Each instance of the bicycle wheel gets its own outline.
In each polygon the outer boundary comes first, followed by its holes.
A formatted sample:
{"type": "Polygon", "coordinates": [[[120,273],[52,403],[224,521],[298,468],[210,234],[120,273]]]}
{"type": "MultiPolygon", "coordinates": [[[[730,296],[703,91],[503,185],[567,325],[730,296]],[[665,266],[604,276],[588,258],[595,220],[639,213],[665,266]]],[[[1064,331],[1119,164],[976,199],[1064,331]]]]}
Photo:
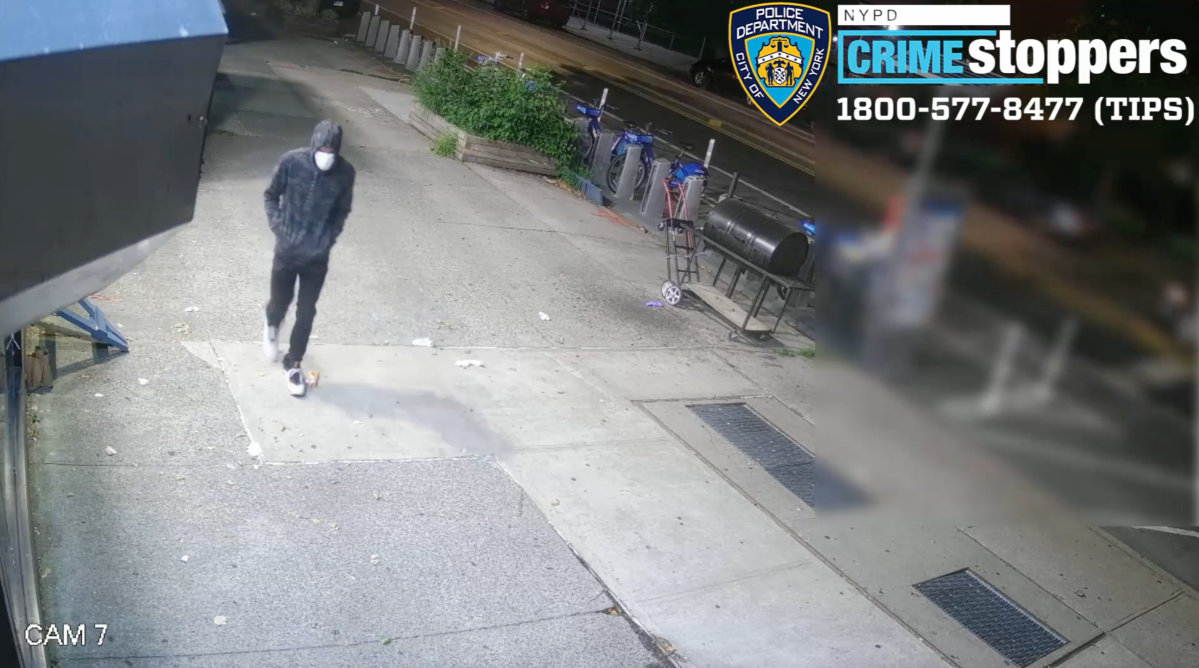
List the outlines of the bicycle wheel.
{"type": "Polygon", "coordinates": [[[609,165],[608,171],[606,177],[606,181],[609,191],[615,192],[619,183],[620,176],[625,160],[625,155],[614,157],[609,165]]]}
{"type": "MultiPolygon", "coordinates": [[[[613,159],[609,166],[607,177],[607,182],[609,190],[615,193],[619,184],[621,172],[625,164],[626,156],[622,155],[613,159]]],[[[644,188],[647,175],[644,164],[639,162],[634,188],[634,192],[641,192],[644,188]]]]}
{"type": "Polygon", "coordinates": [[[589,131],[583,133],[580,143],[580,147],[582,158],[585,164],[590,166],[592,161],[596,145],[596,140],[589,131]]]}
{"type": "Polygon", "coordinates": [[[634,192],[637,197],[643,197],[647,182],[649,170],[646,167],[645,163],[641,162],[639,165],[634,188],[634,192]]]}

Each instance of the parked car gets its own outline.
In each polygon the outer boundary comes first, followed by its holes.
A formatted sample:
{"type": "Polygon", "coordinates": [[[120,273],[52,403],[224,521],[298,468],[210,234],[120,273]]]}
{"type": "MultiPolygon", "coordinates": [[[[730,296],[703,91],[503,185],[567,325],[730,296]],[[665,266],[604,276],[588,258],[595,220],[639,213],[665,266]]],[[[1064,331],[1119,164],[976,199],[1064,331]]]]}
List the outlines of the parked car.
{"type": "MultiPolygon", "coordinates": [[[[690,68],[691,81],[696,87],[714,92],[726,97],[743,100],[747,106],[753,107],[754,103],[746,93],[737,76],[730,58],[725,57],[699,59],[690,68]]],[[[811,118],[805,111],[800,113],[798,117],[794,120],[794,124],[809,131],[814,131],[814,124],[811,118]]]]}
{"type": "Polygon", "coordinates": [[[560,28],[564,27],[568,23],[570,16],[569,5],[563,0],[494,0],[493,6],[497,11],[518,15],[533,23],[540,23],[560,28]]]}
{"type": "Polygon", "coordinates": [[[329,9],[333,10],[340,18],[346,18],[357,15],[360,9],[361,0],[321,0],[319,10],[322,11],[329,9]]]}
{"type": "Polygon", "coordinates": [[[690,69],[691,82],[697,87],[727,94],[745,95],[729,57],[718,57],[716,58],[705,58],[695,62],[690,69]]]}

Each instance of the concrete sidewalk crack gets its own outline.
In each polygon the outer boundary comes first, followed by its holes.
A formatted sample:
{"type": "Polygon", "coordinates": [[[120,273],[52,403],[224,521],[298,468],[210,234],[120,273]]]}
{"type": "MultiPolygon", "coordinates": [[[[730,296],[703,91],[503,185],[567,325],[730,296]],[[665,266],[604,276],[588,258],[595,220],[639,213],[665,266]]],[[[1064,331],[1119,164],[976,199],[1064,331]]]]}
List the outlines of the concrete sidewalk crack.
{"type": "Polygon", "coordinates": [[[99,661],[133,660],[262,655],[277,653],[360,647],[381,644],[382,640],[401,641],[448,637],[486,631],[513,628],[592,615],[604,615],[606,608],[549,616],[509,623],[474,627],[465,629],[393,636],[380,635],[379,639],[336,644],[319,644],[277,648],[228,651],[165,654],[133,655],[91,656],[75,658],[65,657],[60,659],[59,664],[64,665],[77,662],[93,663],[99,661]]]}

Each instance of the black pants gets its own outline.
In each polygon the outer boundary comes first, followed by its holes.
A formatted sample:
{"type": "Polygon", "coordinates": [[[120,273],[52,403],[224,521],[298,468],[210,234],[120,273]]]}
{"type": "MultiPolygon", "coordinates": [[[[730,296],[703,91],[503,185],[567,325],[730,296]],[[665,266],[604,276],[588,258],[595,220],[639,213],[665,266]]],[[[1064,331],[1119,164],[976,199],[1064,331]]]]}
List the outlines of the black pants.
{"type": "Polygon", "coordinates": [[[266,309],[267,324],[276,328],[280,326],[292,301],[297,280],[299,284],[295,322],[291,333],[289,349],[284,358],[283,363],[285,369],[290,369],[303,360],[311,333],[316,312],[316,305],[328,271],[328,255],[309,260],[298,260],[282,256],[277,253],[274,258],[271,275],[270,300],[266,309]]]}

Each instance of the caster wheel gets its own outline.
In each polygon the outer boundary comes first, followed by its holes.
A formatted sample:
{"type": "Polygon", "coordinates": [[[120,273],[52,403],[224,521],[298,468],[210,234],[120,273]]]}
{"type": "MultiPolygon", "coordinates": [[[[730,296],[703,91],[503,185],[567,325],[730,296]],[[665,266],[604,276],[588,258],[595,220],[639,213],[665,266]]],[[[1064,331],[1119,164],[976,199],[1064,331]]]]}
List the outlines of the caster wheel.
{"type": "Polygon", "coordinates": [[[673,282],[668,280],[664,282],[661,288],[661,293],[665,301],[672,306],[676,306],[682,301],[682,290],[673,282]]]}

